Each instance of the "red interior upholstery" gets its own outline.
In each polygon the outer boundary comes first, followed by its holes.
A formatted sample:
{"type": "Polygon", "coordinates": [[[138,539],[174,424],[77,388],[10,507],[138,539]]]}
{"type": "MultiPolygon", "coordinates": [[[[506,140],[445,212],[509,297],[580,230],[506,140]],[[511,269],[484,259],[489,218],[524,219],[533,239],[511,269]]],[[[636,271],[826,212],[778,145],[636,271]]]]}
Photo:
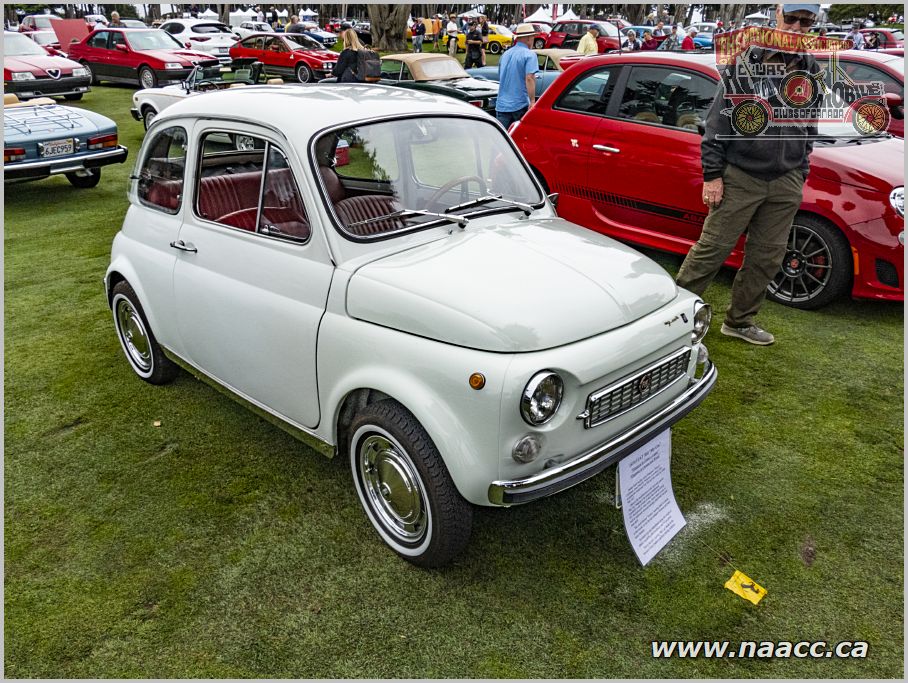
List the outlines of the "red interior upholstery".
{"type": "Polygon", "coordinates": [[[334,169],[324,166],[319,166],[319,170],[332,203],[336,204],[346,198],[346,192],[334,169]]]}
{"type": "Polygon", "coordinates": [[[361,236],[378,234],[404,228],[404,223],[398,219],[388,219],[350,227],[353,223],[388,214],[401,208],[393,197],[384,195],[367,195],[347,198],[335,204],[335,210],[350,232],[361,236]]]}

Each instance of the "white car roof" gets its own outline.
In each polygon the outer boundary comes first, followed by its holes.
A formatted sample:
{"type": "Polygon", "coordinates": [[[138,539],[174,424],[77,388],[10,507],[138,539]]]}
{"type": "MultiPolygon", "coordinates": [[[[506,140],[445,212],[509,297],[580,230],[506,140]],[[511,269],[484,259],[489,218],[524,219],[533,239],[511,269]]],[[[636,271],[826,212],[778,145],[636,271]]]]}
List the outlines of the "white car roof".
{"type": "Polygon", "coordinates": [[[279,129],[299,144],[305,144],[313,133],[325,128],[368,119],[410,114],[438,115],[453,114],[470,114],[475,116],[479,111],[476,107],[446,96],[375,84],[349,84],[324,83],[310,86],[285,85],[236,88],[185,99],[168,107],[154,121],[178,117],[205,118],[228,112],[224,117],[257,122],[279,129]]]}

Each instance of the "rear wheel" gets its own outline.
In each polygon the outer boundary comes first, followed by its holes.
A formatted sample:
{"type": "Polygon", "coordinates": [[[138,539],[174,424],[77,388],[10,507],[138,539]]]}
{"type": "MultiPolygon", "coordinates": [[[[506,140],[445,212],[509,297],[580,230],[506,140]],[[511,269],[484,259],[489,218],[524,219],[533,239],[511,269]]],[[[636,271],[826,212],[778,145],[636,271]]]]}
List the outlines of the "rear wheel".
{"type": "Polygon", "coordinates": [[[437,567],[448,563],[465,549],[471,535],[472,507],[458,492],[440,454],[428,434],[412,414],[394,400],[385,400],[367,406],[354,418],[350,427],[349,450],[352,473],[357,493],[369,520],[387,545],[407,561],[423,567],[437,567]]]}
{"type": "Polygon", "coordinates": [[[67,173],[64,175],[70,183],[75,187],[81,189],[89,189],[97,186],[100,181],[101,175],[101,171],[98,167],[93,169],[89,169],[87,173],[81,175],[75,172],[67,173]]]}
{"type": "Polygon", "coordinates": [[[141,66],[138,72],[138,77],[140,85],[145,89],[157,87],[158,80],[156,75],[150,67],[146,66],[141,66]]]}
{"type": "Polygon", "coordinates": [[[308,65],[304,64],[299,64],[296,68],[296,76],[297,80],[301,83],[308,83],[312,81],[314,76],[312,69],[308,65]]]}
{"type": "Polygon", "coordinates": [[[67,101],[77,101],[82,99],[83,95],[82,93],[73,93],[69,94],[65,94],[63,98],[67,101]]]}
{"type": "Polygon", "coordinates": [[[801,309],[816,309],[826,305],[844,294],[850,287],[853,268],[850,248],[846,238],[834,227],[815,217],[798,215],[793,222],[787,250],[780,271],[769,285],[767,297],[779,303],[801,309]]]}
{"type": "Polygon", "coordinates": [[[95,75],[91,67],[88,63],[83,61],[84,62],[80,62],[81,66],[87,70],[91,85],[98,85],[99,81],[95,75]]]}
{"type": "Polygon", "coordinates": [[[488,42],[488,51],[492,54],[496,55],[500,53],[502,49],[501,44],[497,42],[488,42]]]}

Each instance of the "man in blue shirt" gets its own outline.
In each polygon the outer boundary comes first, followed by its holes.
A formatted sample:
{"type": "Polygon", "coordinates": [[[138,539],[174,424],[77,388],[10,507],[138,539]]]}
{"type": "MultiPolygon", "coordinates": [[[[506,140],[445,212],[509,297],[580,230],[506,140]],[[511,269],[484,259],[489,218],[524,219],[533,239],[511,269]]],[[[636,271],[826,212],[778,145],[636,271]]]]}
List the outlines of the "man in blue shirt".
{"type": "Polygon", "coordinates": [[[532,24],[525,23],[518,25],[514,33],[515,44],[502,57],[499,64],[499,92],[496,105],[496,118],[507,129],[512,123],[521,119],[535,102],[535,75],[538,70],[538,57],[529,48],[537,32],[532,24]]]}

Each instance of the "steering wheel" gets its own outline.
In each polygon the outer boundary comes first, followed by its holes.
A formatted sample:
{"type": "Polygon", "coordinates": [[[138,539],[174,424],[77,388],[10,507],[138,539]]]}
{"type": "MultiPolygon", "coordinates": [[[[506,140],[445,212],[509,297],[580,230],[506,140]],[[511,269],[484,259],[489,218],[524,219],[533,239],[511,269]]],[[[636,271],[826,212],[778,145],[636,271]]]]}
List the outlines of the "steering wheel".
{"type": "Polygon", "coordinates": [[[474,175],[468,175],[453,179],[440,187],[434,192],[426,202],[427,211],[434,211],[441,197],[458,185],[461,185],[461,202],[467,201],[468,195],[468,186],[470,182],[476,181],[480,188],[482,194],[488,194],[488,189],[484,180],[478,176],[474,175]]]}
{"type": "Polygon", "coordinates": [[[204,80],[196,83],[195,86],[196,91],[201,92],[209,92],[218,90],[217,85],[213,82],[209,80],[204,80]]]}

